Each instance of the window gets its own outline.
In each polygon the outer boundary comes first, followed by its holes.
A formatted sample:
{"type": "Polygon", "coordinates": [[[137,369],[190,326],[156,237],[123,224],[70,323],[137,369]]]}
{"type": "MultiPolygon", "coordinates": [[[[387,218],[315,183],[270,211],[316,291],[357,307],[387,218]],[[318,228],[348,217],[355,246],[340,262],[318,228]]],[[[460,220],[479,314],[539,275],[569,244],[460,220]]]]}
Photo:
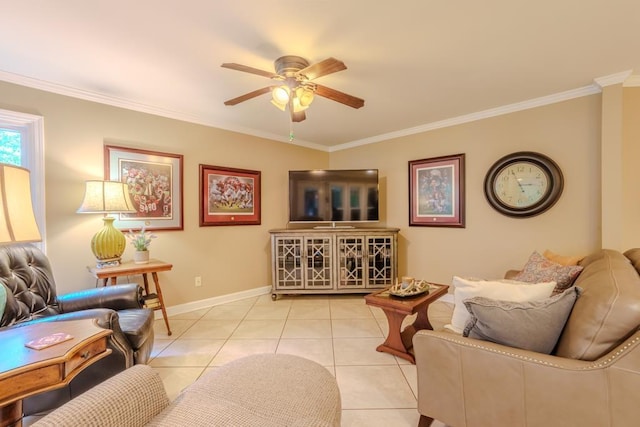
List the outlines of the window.
{"type": "Polygon", "coordinates": [[[35,215],[43,241],[39,246],[43,251],[45,247],[45,210],[44,177],[44,144],[43,117],[0,109],[0,162],[18,165],[30,170],[32,201],[35,215]]]}

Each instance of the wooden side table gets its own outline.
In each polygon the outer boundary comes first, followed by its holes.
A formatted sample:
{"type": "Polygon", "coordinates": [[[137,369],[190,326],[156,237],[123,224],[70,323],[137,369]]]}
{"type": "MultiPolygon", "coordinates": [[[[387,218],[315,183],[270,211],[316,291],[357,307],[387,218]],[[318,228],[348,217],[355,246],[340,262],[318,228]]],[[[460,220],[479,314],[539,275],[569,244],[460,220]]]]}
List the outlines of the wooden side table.
{"type": "Polygon", "coordinates": [[[22,426],[22,400],[26,397],[65,386],[80,372],[90,365],[111,353],[107,346],[107,337],[112,334],[112,330],[100,328],[93,319],[44,322],[0,330],[0,341],[3,351],[0,360],[0,426],[22,426]],[[43,349],[37,350],[26,347],[25,343],[59,332],[70,334],[74,338],[43,349]]]}
{"type": "Polygon", "coordinates": [[[405,359],[415,364],[415,358],[412,352],[413,348],[412,339],[417,331],[423,329],[433,329],[427,317],[427,309],[430,304],[448,291],[448,285],[431,284],[429,292],[411,297],[397,297],[390,294],[389,288],[364,296],[366,304],[381,308],[387,317],[389,329],[388,335],[384,343],[378,346],[376,350],[380,352],[386,352],[405,359]],[[413,324],[409,325],[401,331],[402,323],[405,317],[417,313],[417,316],[413,324]]]}
{"type": "Polygon", "coordinates": [[[88,267],[89,272],[96,278],[103,280],[103,285],[106,286],[109,284],[113,285],[117,283],[117,278],[121,276],[142,275],[144,283],[145,293],[149,296],[149,284],[147,274],[151,272],[157,296],[160,303],[159,307],[154,307],[153,310],[161,309],[166,326],[168,335],[172,335],[166,311],[157,272],[168,271],[172,269],[172,264],[152,258],[147,264],[137,264],[132,261],[124,262],[117,266],[100,268],[94,267],[88,267]]]}

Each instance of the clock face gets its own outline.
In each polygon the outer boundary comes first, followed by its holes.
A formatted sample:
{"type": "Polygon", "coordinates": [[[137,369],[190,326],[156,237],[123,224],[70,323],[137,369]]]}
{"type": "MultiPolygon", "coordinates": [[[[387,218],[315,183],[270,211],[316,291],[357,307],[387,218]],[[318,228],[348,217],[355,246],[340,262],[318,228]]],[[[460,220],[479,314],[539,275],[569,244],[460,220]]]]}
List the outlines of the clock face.
{"type": "Polygon", "coordinates": [[[499,170],[494,181],[494,189],[496,197],[503,203],[508,206],[515,208],[525,208],[530,207],[536,204],[547,194],[550,182],[548,176],[545,172],[542,167],[534,163],[523,161],[519,161],[510,164],[499,170]]]}
{"type": "Polygon", "coordinates": [[[551,159],[543,154],[532,152],[517,152],[505,156],[494,163],[487,173],[484,184],[485,195],[488,202],[493,208],[504,215],[523,218],[537,215],[547,210],[555,204],[560,197],[563,189],[563,175],[557,164],[551,159]]]}

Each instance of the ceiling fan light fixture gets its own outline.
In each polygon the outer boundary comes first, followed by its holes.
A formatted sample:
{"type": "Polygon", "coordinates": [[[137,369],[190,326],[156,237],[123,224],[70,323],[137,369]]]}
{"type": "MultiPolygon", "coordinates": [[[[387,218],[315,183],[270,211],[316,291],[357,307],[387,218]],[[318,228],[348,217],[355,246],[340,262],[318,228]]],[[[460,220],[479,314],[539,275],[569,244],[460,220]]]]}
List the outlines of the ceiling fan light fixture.
{"type": "Polygon", "coordinates": [[[271,102],[274,106],[282,111],[285,111],[286,109],[287,104],[281,104],[272,99],[271,102]]]}
{"type": "Polygon", "coordinates": [[[307,107],[313,102],[314,98],[314,92],[306,87],[301,86],[297,88],[296,89],[296,99],[300,100],[299,101],[299,104],[304,107],[307,107]]]}
{"type": "Polygon", "coordinates": [[[278,58],[274,63],[275,73],[235,63],[223,63],[222,67],[266,77],[272,80],[278,81],[277,86],[271,85],[225,101],[225,105],[232,106],[271,92],[272,98],[271,103],[283,112],[289,110],[292,122],[300,122],[306,119],[305,110],[310,106],[316,95],[345,105],[354,108],[360,108],[364,106],[364,100],[328,87],[317,84],[312,80],[347,69],[343,62],[334,58],[330,58],[311,64],[302,57],[288,55],[278,58]]]}
{"type": "Polygon", "coordinates": [[[289,87],[285,85],[275,87],[272,91],[272,95],[273,101],[279,104],[285,105],[288,103],[290,96],[290,91],[289,87]]]}
{"type": "Polygon", "coordinates": [[[301,104],[300,99],[296,97],[293,97],[291,101],[291,107],[294,113],[297,113],[305,110],[308,108],[308,104],[307,106],[301,104]]]}

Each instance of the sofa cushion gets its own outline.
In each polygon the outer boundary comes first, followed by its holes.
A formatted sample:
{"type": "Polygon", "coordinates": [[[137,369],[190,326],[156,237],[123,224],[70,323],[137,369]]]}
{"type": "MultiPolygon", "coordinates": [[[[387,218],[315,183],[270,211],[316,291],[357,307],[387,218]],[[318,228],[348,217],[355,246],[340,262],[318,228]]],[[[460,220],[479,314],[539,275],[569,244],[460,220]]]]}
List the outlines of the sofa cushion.
{"type": "Polygon", "coordinates": [[[640,320],[640,276],[629,260],[620,252],[604,249],[587,257],[580,262],[584,269],[574,284],[584,290],[576,302],[558,343],[556,356],[592,361],[602,356],[624,341],[629,336],[637,330],[640,320]]]}
{"type": "Polygon", "coordinates": [[[518,348],[549,354],[553,351],[555,346],[580,292],[580,288],[572,287],[561,293],[541,301],[523,302],[513,302],[490,299],[483,297],[477,297],[465,300],[465,305],[470,314],[470,319],[463,332],[463,336],[480,339],[518,348]]]}
{"type": "Polygon", "coordinates": [[[581,256],[571,256],[561,255],[557,254],[552,251],[548,249],[544,251],[543,256],[548,259],[558,264],[565,266],[573,266],[578,265],[578,263],[585,257],[581,256]]]}
{"type": "Polygon", "coordinates": [[[533,283],[541,282],[556,281],[555,293],[559,293],[572,286],[575,280],[583,269],[583,266],[565,266],[554,262],[548,259],[534,251],[523,268],[514,278],[515,280],[533,283]]]}
{"type": "Polygon", "coordinates": [[[464,304],[464,300],[474,297],[481,296],[489,298],[520,302],[525,301],[532,301],[544,299],[550,296],[556,285],[556,282],[550,282],[535,284],[506,280],[498,280],[492,281],[472,279],[466,279],[454,275],[452,284],[455,288],[454,293],[454,308],[451,323],[444,327],[462,335],[462,333],[470,316],[464,304]]]}

